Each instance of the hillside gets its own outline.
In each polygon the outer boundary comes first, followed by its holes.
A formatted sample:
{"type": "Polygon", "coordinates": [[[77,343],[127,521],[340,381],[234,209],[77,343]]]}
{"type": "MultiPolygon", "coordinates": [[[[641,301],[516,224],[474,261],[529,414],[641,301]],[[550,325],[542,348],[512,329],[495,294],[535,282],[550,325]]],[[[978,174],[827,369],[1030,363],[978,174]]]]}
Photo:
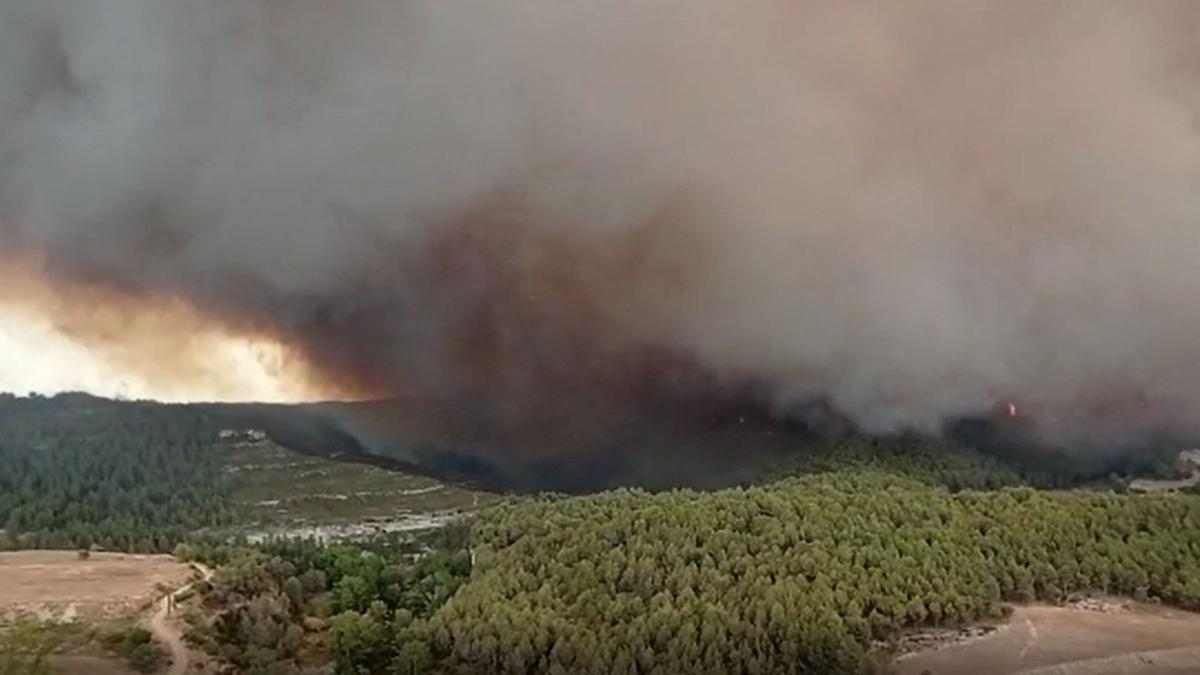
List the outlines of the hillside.
{"type": "MultiPolygon", "coordinates": [[[[713,448],[738,439],[771,438],[769,452],[750,451],[742,471],[710,478],[726,488],[618,489],[585,494],[495,494],[398,469],[400,464],[337,444],[320,453],[309,441],[303,454],[279,444],[297,429],[334,429],[314,416],[314,407],[170,406],[65,396],[52,399],[0,398],[0,418],[9,432],[0,442],[0,513],[9,524],[4,541],[10,548],[99,546],[134,551],[170,551],[217,566],[217,575],[188,605],[195,644],[244,673],[358,672],[363,673],[677,673],[861,673],[886,671],[910,633],[1005,621],[1013,603],[1060,602],[1072,597],[1115,595],[1200,610],[1200,496],[1187,493],[1126,494],[1127,476],[1102,477],[1100,465],[1067,472],[1021,460],[1021,455],[912,435],[875,439],[850,436],[785,445],[799,437],[768,437],[774,426],[737,423],[713,448]],[[357,543],[295,538],[350,535],[357,543]],[[414,530],[457,523],[436,536],[414,530]]],[[[1082,662],[1101,653],[1057,650],[1045,654],[1069,653],[1082,662]]],[[[1142,641],[1142,650],[1182,645],[1142,641]]]]}
{"type": "Polygon", "coordinates": [[[233,524],[237,517],[229,500],[232,486],[212,446],[218,433],[214,421],[182,407],[139,403],[120,403],[84,396],[62,396],[51,399],[0,397],[0,519],[8,546],[24,548],[83,548],[94,545],[107,549],[143,553],[167,551],[194,531],[233,524]]]}
{"type": "Polygon", "coordinates": [[[400,519],[418,530],[429,516],[446,516],[486,504],[494,496],[397,469],[377,467],[364,455],[340,456],[338,448],[329,449],[328,455],[302,454],[276,444],[256,429],[236,425],[254,422],[211,406],[115,401],[83,395],[22,398],[0,394],[0,544],[0,548],[96,548],[139,553],[170,552],[179,542],[207,537],[223,538],[242,534],[312,532],[314,527],[346,527],[348,533],[367,533],[400,519]]]}
{"type": "Polygon", "coordinates": [[[764,487],[711,493],[677,492],[659,495],[622,491],[566,500],[528,502],[495,511],[478,523],[474,539],[480,563],[469,584],[434,617],[429,629],[434,650],[454,668],[501,672],[554,671],[556,664],[570,672],[795,672],[864,672],[872,670],[872,650],[915,626],[959,625],[1002,614],[1002,601],[1061,600],[1071,593],[1115,593],[1200,610],[1200,498],[1180,496],[1128,496],[1086,491],[1041,493],[1026,489],[955,493],[910,480],[870,472],[794,479],[764,487]]]}

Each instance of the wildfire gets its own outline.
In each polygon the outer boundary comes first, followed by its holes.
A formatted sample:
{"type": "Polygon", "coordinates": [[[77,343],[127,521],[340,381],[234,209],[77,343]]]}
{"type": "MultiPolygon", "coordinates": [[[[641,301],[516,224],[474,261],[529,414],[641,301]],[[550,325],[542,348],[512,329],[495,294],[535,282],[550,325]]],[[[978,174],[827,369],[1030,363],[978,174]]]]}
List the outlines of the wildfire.
{"type": "Polygon", "coordinates": [[[171,401],[259,401],[288,402],[342,397],[314,378],[303,362],[286,345],[268,336],[234,332],[172,297],[141,298],[81,285],[54,284],[39,274],[36,259],[9,260],[0,255],[0,392],[52,394],[63,391],[84,391],[98,395],[171,401]]]}
{"type": "Polygon", "coordinates": [[[1006,406],[1008,417],[1017,417],[1018,413],[1018,408],[1014,401],[1009,401],[1006,406]]]}

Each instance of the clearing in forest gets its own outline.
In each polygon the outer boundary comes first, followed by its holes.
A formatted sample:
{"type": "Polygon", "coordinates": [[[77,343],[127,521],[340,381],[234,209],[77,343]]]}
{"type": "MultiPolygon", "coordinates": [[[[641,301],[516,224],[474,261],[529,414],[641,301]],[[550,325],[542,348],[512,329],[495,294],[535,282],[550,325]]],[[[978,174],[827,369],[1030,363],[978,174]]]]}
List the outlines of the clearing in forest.
{"type": "Polygon", "coordinates": [[[331,525],[472,509],[496,499],[496,495],[467,489],[423,477],[362,462],[344,461],[302,454],[282,447],[267,439],[251,443],[228,444],[221,449],[224,461],[233,478],[235,502],[251,521],[280,525],[312,524],[331,525]]]}
{"type": "Polygon", "coordinates": [[[160,588],[177,588],[193,575],[191,568],[169,556],[95,553],[83,561],[75,551],[20,551],[0,553],[0,621],[21,616],[35,617],[42,620],[62,622],[119,618],[137,613],[149,606],[161,595],[160,588]]]}
{"type": "Polygon", "coordinates": [[[897,664],[898,675],[952,675],[963,673],[978,675],[1147,675],[1153,673],[1200,673],[1200,614],[1148,605],[1109,605],[1100,610],[1094,608],[1030,606],[1016,608],[1009,622],[983,637],[901,658],[897,664]]]}

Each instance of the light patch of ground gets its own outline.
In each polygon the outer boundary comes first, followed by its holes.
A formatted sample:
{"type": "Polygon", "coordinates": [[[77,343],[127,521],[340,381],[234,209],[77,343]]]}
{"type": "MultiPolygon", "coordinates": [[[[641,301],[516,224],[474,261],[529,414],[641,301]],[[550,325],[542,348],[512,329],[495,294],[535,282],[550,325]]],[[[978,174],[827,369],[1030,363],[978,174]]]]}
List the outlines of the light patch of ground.
{"type": "Polygon", "coordinates": [[[76,620],[92,622],[129,616],[143,611],[160,596],[159,587],[177,588],[192,575],[192,569],[168,556],[95,553],[87,560],[80,560],[74,551],[22,551],[0,553],[0,622],[20,616],[25,616],[54,622],[76,620]]]}
{"type": "Polygon", "coordinates": [[[1083,607],[1028,606],[1016,608],[1008,623],[983,637],[902,657],[896,663],[897,675],[919,675],[927,671],[933,675],[1105,675],[1149,675],[1153,673],[1200,673],[1200,615],[1148,605],[1115,606],[1102,604],[1083,607]]]}
{"type": "Polygon", "coordinates": [[[363,540],[383,535],[424,532],[441,528],[462,520],[465,514],[460,511],[447,511],[442,512],[415,514],[401,514],[392,518],[372,518],[357,522],[330,524],[311,524],[295,523],[288,525],[276,525],[250,531],[246,533],[247,540],[252,543],[259,543],[273,538],[286,537],[306,539],[311,538],[326,540],[363,540]]]}

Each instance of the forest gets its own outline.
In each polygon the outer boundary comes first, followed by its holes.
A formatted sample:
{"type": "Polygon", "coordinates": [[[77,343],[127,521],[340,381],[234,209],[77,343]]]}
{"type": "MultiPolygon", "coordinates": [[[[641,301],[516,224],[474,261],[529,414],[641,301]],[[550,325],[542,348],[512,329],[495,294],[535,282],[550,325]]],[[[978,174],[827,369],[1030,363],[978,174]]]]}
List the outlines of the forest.
{"type": "MultiPolygon", "coordinates": [[[[0,548],[97,548],[130,552],[169,552],[178,543],[245,520],[232,501],[232,474],[214,447],[222,426],[248,423],[243,417],[225,418],[218,407],[106,400],[82,394],[21,397],[0,395],[0,548]]],[[[856,436],[826,440],[809,440],[775,462],[752,467],[737,480],[766,484],[792,475],[870,470],[892,473],[954,490],[1031,486],[1049,488],[1088,485],[1123,489],[1126,472],[1153,470],[1166,476],[1171,462],[1153,452],[1128,455],[1144,461],[1082,462],[1045,452],[1035,461],[998,452],[983,452],[965,443],[911,434],[880,438],[856,436]]],[[[286,408],[271,409],[274,415],[286,415],[286,408]]]]}
{"type": "Polygon", "coordinates": [[[212,565],[218,572],[188,605],[191,641],[236,672],[254,675],[440,673],[886,673],[896,642],[908,630],[1000,619],[1012,602],[1058,602],[1077,595],[1116,594],[1200,611],[1200,494],[1125,494],[1125,478],[1096,471],[1060,474],[948,441],[909,436],[880,439],[844,438],[806,448],[750,484],[713,491],[620,489],[585,495],[514,495],[449,529],[420,540],[389,539],[355,543],[278,540],[251,546],[196,534],[235,521],[226,474],[211,446],[219,426],[188,406],[8,397],[0,403],[0,510],[7,546],[101,547],[137,551],[165,551],[212,565]]]}
{"type": "Polygon", "coordinates": [[[200,529],[231,523],[235,515],[228,501],[230,483],[212,446],[218,430],[208,418],[184,406],[108,401],[82,395],[20,398],[0,394],[0,528],[0,548],[100,548],[134,552],[167,552],[200,529]]]}
{"type": "MultiPolygon", "coordinates": [[[[223,424],[219,411],[211,407],[107,400],[82,394],[22,397],[0,394],[0,543],[0,548],[96,548],[138,553],[171,551],[176,544],[195,539],[198,534],[245,520],[233,504],[230,472],[213,448],[223,424]]],[[[757,475],[764,481],[780,476],[857,467],[879,467],[957,487],[994,487],[1022,484],[1028,478],[1007,463],[957,444],[916,437],[875,440],[861,439],[815,444],[777,466],[763,466],[757,475]]]]}
{"type": "Polygon", "coordinates": [[[452,527],[415,540],[392,537],[356,543],[328,543],[302,539],[278,539],[253,546],[205,543],[180,545],[175,554],[182,559],[201,561],[218,568],[212,580],[199,589],[198,604],[187,611],[187,639],[193,646],[215,656],[235,672],[250,675],[296,675],[302,673],[428,673],[434,666],[427,621],[467,580],[472,569],[465,528],[452,527]]]}
{"type": "Polygon", "coordinates": [[[1183,495],[1123,495],[1098,491],[1040,492],[1028,488],[954,492],[910,479],[869,472],[805,476],[762,487],[703,493],[682,491],[654,495],[628,490],[572,499],[531,501],[501,507],[478,522],[473,536],[478,564],[470,582],[430,620],[432,650],[446,671],[629,673],[861,673],[880,669],[879,657],[903,629],[929,625],[956,625],[1001,614],[1003,601],[1060,600],[1073,593],[1115,593],[1200,610],[1200,498],[1183,495]]]}
{"type": "Polygon", "coordinates": [[[654,494],[625,489],[587,496],[519,499],[485,512],[456,541],[425,547],[275,542],[257,548],[191,547],[182,553],[217,565],[220,572],[204,596],[194,642],[253,675],[439,673],[886,673],[895,642],[906,630],[1003,618],[1008,602],[1058,602],[1079,594],[1115,594],[1200,611],[1200,496],[1180,494],[1126,495],[1104,490],[1036,491],[1027,487],[959,491],[873,468],[788,478],[768,485],[707,492],[680,490],[654,494]]]}

